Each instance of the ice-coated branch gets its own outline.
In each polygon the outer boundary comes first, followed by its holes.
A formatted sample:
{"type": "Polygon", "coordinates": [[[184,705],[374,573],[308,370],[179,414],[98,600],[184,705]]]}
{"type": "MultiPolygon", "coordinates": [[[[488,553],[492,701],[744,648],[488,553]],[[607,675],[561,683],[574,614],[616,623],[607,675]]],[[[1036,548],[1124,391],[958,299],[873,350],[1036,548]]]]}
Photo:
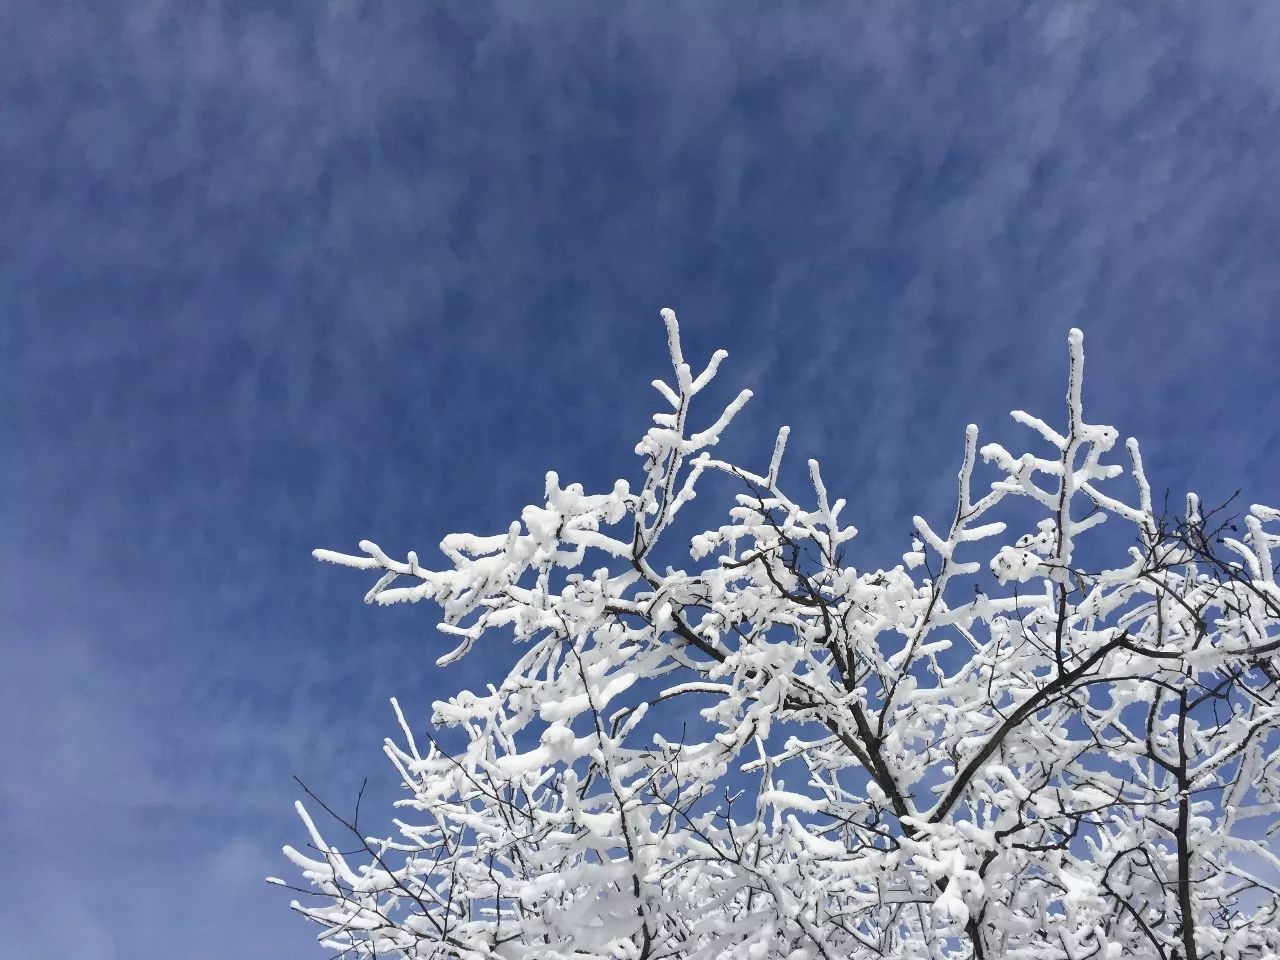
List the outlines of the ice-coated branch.
{"type": "Polygon", "coordinates": [[[781,427],[763,473],[712,453],[751,393],[706,412],[699,400],[728,355],[718,350],[696,375],[686,358],[676,313],[663,309],[672,376],[652,382],[662,407],[637,445],[637,475],[596,493],[548,473],[543,496],[496,535],[446,535],[437,567],[362,540],[355,556],[317,549],[316,558],[370,572],[369,603],[432,602],[455,645],[442,664],[511,635],[521,644],[515,666],[432,706],[432,724],[460,732],[462,748],[449,753],[393,700],[398,735],[384,749],[405,790],[393,836],[377,838],[308,794],[345,835],[333,846],[305,805],[298,807],[311,848],[286,850],[303,876],[295,909],[319,925],[322,944],[345,955],[470,960],[952,958],[1265,958],[1280,955],[1280,857],[1272,838],[1280,828],[1280,595],[1275,579],[1280,511],[1255,504],[1240,518],[1190,498],[1183,517],[1158,514],[1136,440],[1125,441],[1126,465],[1110,462],[1119,434],[1084,417],[1084,335],[1069,333],[1065,424],[1014,411],[1034,448],[1017,454],[967,428],[948,524],[915,517],[912,549],[880,566],[853,566],[849,546],[856,534],[815,458],[799,491],[781,480],[789,429],[781,427]],[[724,485],[735,491],[720,513],[697,495],[724,485]]]}

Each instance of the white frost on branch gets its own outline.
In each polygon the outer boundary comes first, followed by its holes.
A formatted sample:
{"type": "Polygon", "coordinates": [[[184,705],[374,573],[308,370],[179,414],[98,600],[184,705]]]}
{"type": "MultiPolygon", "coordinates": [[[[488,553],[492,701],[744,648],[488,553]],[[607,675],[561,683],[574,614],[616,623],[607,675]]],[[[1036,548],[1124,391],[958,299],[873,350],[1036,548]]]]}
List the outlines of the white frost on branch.
{"type": "Polygon", "coordinates": [[[692,427],[694,399],[713,381],[727,353],[719,350],[696,376],[684,357],[675,312],[663,310],[673,376],[653,383],[665,406],[637,446],[640,482],[595,494],[548,473],[543,503],[526,507],[503,535],[445,537],[440,570],[393,558],[367,540],[355,556],[317,549],[316,558],[377,573],[368,602],[433,601],[455,645],[442,664],[509,630],[525,648],[508,676],[434,705],[433,723],[462,730],[467,746],[453,754],[416,735],[395,703],[401,736],[384,747],[407,790],[396,837],[374,838],[337,816],[342,842],[331,845],[301,804],[311,850],[286,849],[312,894],[294,907],[319,925],[327,948],[360,956],[533,960],[574,957],[805,960],[816,958],[1274,958],[1280,950],[1280,863],[1268,837],[1280,827],[1280,596],[1274,566],[1280,511],[1255,504],[1238,525],[1190,500],[1184,518],[1157,514],[1136,441],[1125,441],[1126,464],[1109,462],[1120,434],[1084,419],[1082,334],[1071,331],[1065,427],[1016,410],[1041,450],[1015,454],[967,429],[951,521],[935,527],[921,517],[900,564],[862,570],[846,554],[857,529],[841,522],[844,499],[832,500],[816,460],[809,462],[809,490],[794,499],[779,480],[789,430],[781,429],[764,473],[714,457],[713,448],[751,396],[748,390],[692,427]],[[726,475],[738,490],[722,523],[677,534],[675,523],[710,474],[726,475]],[[1033,529],[1009,532],[1030,505],[1039,515],[1033,529]],[[995,473],[983,489],[974,476],[980,459],[995,473]],[[1114,546],[1112,567],[1083,559],[1114,546]],[[697,717],[700,724],[654,723],[661,716],[697,717]]]}

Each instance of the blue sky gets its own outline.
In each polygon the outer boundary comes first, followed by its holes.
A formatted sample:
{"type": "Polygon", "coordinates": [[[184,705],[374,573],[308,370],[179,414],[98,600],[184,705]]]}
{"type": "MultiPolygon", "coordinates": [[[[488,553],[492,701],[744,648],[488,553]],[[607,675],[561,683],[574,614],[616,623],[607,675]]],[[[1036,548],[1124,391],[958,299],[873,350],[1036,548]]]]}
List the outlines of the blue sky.
{"type": "Polygon", "coordinates": [[[375,797],[392,795],[380,742],[393,728],[387,697],[418,707],[485,678],[484,656],[440,672],[431,610],[364,608],[364,580],[311,561],[311,547],[351,548],[362,537],[425,554],[450,530],[498,531],[541,491],[546,469],[597,486],[637,473],[631,450],[651,407],[647,382],[664,369],[660,306],[679,309],[691,358],[726,346],[725,390],[750,385],[758,394],[727,443],[763,464],[779,422],[791,423],[793,454],[823,457],[828,486],[850,499],[860,564],[892,564],[912,515],[945,516],[966,421],[1014,445],[1008,409],[1061,410],[1069,326],[1086,330],[1088,411],[1140,439],[1156,485],[1278,503],[1280,207],[1280,9],[1273,3],[698,3],[343,3],[0,0],[0,792],[0,839],[13,875],[0,914],[14,956],[133,960],[322,956],[263,875],[288,872],[278,848],[302,838],[292,814],[294,772],[340,806],[370,777],[375,797]]]}

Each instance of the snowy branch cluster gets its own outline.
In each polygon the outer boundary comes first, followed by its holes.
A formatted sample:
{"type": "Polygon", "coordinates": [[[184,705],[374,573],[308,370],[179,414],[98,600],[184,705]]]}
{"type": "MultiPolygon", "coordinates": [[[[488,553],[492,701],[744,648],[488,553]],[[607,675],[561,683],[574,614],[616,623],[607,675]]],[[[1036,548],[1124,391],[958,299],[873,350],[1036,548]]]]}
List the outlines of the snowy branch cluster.
{"type": "Polygon", "coordinates": [[[1155,505],[1136,442],[1083,418],[1083,337],[1072,331],[1065,427],[1015,411],[1043,452],[1018,455],[968,430],[952,520],[944,530],[916,517],[912,548],[888,569],[858,570],[845,560],[853,536],[813,460],[806,489],[793,495],[779,484],[787,428],[759,473],[711,453],[750,392],[695,428],[695,402],[727,355],[721,350],[698,375],[683,358],[676,314],[666,311],[673,377],[653,383],[665,405],[638,446],[644,481],[593,494],[548,474],[545,499],[498,536],[448,535],[445,570],[393,558],[368,541],[358,557],[317,550],[318,558],[378,574],[370,602],[434,601],[456,646],[442,664],[512,631],[524,652],[505,679],[434,705],[433,724],[465,732],[466,747],[447,753],[396,710],[402,732],[385,749],[407,789],[394,837],[370,837],[335,813],[340,843],[332,843],[300,803],[311,847],[287,850],[312,894],[294,908],[322,925],[321,942],[342,954],[412,958],[658,958],[784,960],[852,958],[1275,958],[1280,950],[1280,864],[1271,837],[1280,826],[1280,590],[1275,582],[1278,511],[1257,505],[1230,521],[1190,498],[1175,518],[1155,505]],[[715,474],[739,491],[719,527],[677,535],[677,520],[715,474]],[[678,539],[689,570],[658,564],[678,539]]]}

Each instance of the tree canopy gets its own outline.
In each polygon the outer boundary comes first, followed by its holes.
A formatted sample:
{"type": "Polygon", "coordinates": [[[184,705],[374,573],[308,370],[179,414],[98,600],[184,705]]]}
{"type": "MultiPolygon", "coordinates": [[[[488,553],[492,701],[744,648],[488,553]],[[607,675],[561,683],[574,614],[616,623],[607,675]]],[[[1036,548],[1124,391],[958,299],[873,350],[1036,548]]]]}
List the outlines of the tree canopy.
{"type": "Polygon", "coordinates": [[[316,550],[317,558],[377,574],[368,602],[434,602],[454,646],[445,664],[506,633],[524,645],[508,675],[433,705],[432,725],[461,731],[465,747],[447,751],[393,702],[400,729],[385,751],[406,789],[395,835],[375,838],[329,807],[341,839],[333,844],[300,802],[311,848],[285,850],[306,879],[294,908],[322,926],[320,941],[338,953],[411,958],[566,958],[811,960],[815,958],[1274,958],[1280,950],[1280,861],[1270,838],[1280,825],[1280,591],[1275,583],[1278,510],[1258,505],[1208,510],[1191,494],[1174,514],[1153,496],[1136,441],[1084,418],[1082,334],[1072,330],[1064,424],[1013,411],[1039,452],[1014,453],[967,430],[949,525],[916,520],[911,549],[873,570],[852,566],[846,548],[856,534],[812,459],[805,490],[789,493],[780,479],[788,432],[783,426],[766,465],[752,470],[712,452],[751,392],[708,415],[697,404],[728,354],[719,350],[698,374],[684,358],[676,314],[663,310],[673,373],[654,384],[663,406],[638,444],[639,475],[598,493],[548,474],[544,497],[497,535],[450,534],[439,545],[447,562],[437,569],[362,541],[359,556],[316,550]],[[729,490],[732,499],[711,527],[697,492],[729,490]]]}

